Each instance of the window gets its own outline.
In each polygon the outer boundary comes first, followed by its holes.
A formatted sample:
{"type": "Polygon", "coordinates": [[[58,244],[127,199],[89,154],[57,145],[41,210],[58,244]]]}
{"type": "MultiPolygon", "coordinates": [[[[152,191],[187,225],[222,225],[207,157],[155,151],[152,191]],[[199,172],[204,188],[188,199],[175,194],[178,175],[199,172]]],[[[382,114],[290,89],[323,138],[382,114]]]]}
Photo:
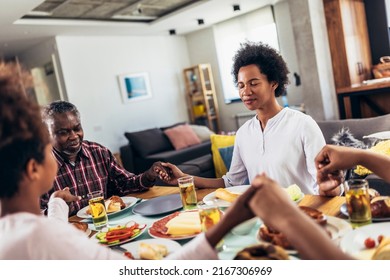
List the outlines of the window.
{"type": "Polygon", "coordinates": [[[236,87],[233,83],[233,79],[231,74],[232,60],[235,53],[243,42],[248,41],[263,42],[268,44],[279,51],[279,46],[276,26],[271,5],[258,10],[224,22],[216,25],[214,30],[218,60],[224,96],[225,103],[230,103],[234,101],[240,100],[236,87]]]}

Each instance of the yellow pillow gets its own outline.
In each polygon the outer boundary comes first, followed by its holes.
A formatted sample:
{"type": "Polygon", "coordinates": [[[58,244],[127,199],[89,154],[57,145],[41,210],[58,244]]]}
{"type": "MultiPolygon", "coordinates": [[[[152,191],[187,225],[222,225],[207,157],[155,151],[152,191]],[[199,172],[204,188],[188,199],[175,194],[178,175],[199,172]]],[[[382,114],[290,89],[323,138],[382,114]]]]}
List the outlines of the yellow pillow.
{"type": "MultiPolygon", "coordinates": [[[[374,146],[369,149],[370,150],[374,152],[390,156],[390,140],[385,140],[387,141],[382,141],[378,143],[374,146]]],[[[370,174],[373,172],[368,169],[360,165],[358,165],[354,171],[357,174],[361,176],[370,174]]]]}
{"type": "Polygon", "coordinates": [[[212,134],[214,135],[210,135],[211,144],[211,148],[213,156],[213,161],[215,169],[216,178],[220,178],[227,173],[227,169],[222,158],[218,149],[223,148],[234,145],[235,137],[235,135],[222,135],[212,134]]]}

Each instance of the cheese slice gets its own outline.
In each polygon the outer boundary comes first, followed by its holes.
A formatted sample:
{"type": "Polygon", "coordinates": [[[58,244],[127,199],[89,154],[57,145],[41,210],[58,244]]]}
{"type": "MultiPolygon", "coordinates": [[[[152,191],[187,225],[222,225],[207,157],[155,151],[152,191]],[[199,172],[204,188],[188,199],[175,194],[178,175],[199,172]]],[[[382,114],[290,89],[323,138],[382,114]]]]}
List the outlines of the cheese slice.
{"type": "Polygon", "coordinates": [[[199,215],[198,211],[192,211],[190,212],[185,212],[181,213],[176,217],[172,219],[166,224],[167,229],[167,234],[174,235],[187,235],[196,234],[201,232],[201,228],[199,215]]]}

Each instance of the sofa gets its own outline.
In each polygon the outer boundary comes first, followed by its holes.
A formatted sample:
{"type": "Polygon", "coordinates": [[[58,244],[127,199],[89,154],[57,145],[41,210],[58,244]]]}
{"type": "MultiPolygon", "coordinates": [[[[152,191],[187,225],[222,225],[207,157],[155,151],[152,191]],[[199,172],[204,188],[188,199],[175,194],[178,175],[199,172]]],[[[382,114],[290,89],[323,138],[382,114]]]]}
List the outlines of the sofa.
{"type": "MultiPolygon", "coordinates": [[[[379,132],[386,131],[390,131],[390,114],[381,116],[368,118],[356,119],[331,120],[329,121],[317,121],[317,125],[318,124],[324,136],[325,140],[327,144],[336,144],[332,141],[332,137],[338,133],[342,128],[348,128],[353,137],[361,141],[369,147],[373,144],[378,140],[374,137],[366,137],[379,132]]],[[[375,189],[383,195],[390,195],[390,183],[386,182],[374,174],[371,174],[365,177],[368,180],[370,187],[375,189]]],[[[347,174],[347,179],[352,176],[352,178],[355,174],[351,172],[347,174]]]]}
{"type": "Polygon", "coordinates": [[[208,177],[210,178],[215,177],[214,167],[212,157],[210,135],[214,133],[206,127],[198,125],[190,125],[182,122],[167,127],[153,128],[140,131],[130,132],[125,132],[124,135],[128,139],[128,143],[120,148],[120,155],[125,169],[133,173],[138,174],[143,172],[151,167],[154,162],[158,161],[169,162],[178,166],[183,172],[197,176],[208,177]],[[186,146],[190,141],[183,144],[183,139],[190,137],[197,137],[196,141],[186,146]],[[175,132],[181,131],[181,135],[175,132]]]}

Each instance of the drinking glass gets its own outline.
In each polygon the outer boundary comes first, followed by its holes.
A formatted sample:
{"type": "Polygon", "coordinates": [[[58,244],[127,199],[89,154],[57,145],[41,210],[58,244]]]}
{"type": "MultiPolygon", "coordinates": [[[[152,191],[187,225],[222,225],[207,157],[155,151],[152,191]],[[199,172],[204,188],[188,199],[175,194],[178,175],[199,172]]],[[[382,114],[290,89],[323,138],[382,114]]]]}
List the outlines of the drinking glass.
{"type": "Polygon", "coordinates": [[[195,189],[194,180],[192,176],[186,176],[178,179],[178,184],[180,191],[180,195],[184,211],[185,210],[187,210],[196,208],[197,204],[197,197],[195,189]]]}
{"type": "MultiPolygon", "coordinates": [[[[220,221],[221,217],[221,212],[216,204],[207,204],[202,201],[199,201],[197,205],[198,210],[201,224],[201,228],[203,232],[205,232],[220,221]]],[[[219,251],[223,249],[224,241],[225,240],[221,239],[216,246],[217,250],[219,251]]]]}
{"type": "Polygon", "coordinates": [[[218,223],[221,217],[221,213],[217,205],[213,204],[205,204],[205,203],[201,201],[202,202],[198,202],[197,206],[201,223],[201,228],[203,232],[205,232],[213,226],[218,223]]]}
{"type": "Polygon", "coordinates": [[[96,230],[99,230],[106,226],[108,222],[108,218],[105,206],[103,192],[101,191],[95,191],[87,194],[87,195],[89,202],[90,211],[92,216],[93,223],[95,227],[96,230]]]}
{"type": "Polygon", "coordinates": [[[352,179],[345,182],[345,192],[347,208],[350,221],[353,227],[357,227],[371,223],[371,218],[370,199],[368,189],[369,188],[367,180],[363,179],[352,179]]]}

